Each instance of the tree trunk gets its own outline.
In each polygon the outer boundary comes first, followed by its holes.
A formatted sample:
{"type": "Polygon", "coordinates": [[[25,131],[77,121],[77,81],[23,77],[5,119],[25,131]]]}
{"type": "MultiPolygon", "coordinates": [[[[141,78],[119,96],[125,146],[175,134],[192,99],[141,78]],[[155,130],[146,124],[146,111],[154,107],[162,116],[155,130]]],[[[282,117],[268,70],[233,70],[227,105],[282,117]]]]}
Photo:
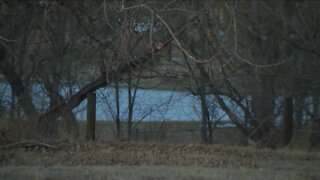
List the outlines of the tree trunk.
{"type": "Polygon", "coordinates": [[[86,133],[86,140],[95,140],[95,134],[96,116],[96,94],[94,93],[88,93],[87,96],[87,116],[86,133]]]}
{"type": "Polygon", "coordinates": [[[15,96],[17,97],[19,105],[27,116],[29,120],[33,120],[37,118],[39,115],[32,101],[32,98],[29,93],[27,89],[23,83],[21,78],[16,72],[14,68],[11,63],[7,62],[9,61],[5,59],[0,59],[0,69],[8,81],[12,89],[15,96]]]}
{"type": "MultiPolygon", "coordinates": [[[[256,85],[260,86],[258,87],[257,88],[253,94],[251,104],[253,116],[253,119],[252,124],[255,129],[254,132],[255,139],[259,139],[259,140],[263,138],[265,134],[269,133],[273,125],[274,105],[274,97],[272,94],[272,81],[271,83],[268,79],[264,79],[256,85]]],[[[267,139],[263,139],[263,141],[270,141],[267,139]]]]}
{"type": "MultiPolygon", "coordinates": [[[[45,121],[46,122],[41,124],[41,129],[45,129],[47,130],[43,132],[49,136],[48,132],[51,132],[51,135],[52,135],[55,134],[58,127],[58,124],[54,122],[57,121],[57,117],[62,117],[64,128],[65,126],[68,135],[75,139],[78,138],[79,132],[79,130],[77,120],[74,114],[71,109],[67,110],[63,113],[62,112],[58,112],[54,114],[45,121]]],[[[52,83],[47,79],[43,78],[42,80],[45,88],[48,93],[48,95],[50,98],[50,107],[54,107],[61,103],[65,102],[65,100],[59,92],[59,83],[52,83]]]]}
{"type": "Polygon", "coordinates": [[[115,98],[116,102],[116,115],[115,119],[116,127],[116,138],[119,139],[120,139],[121,132],[119,131],[121,131],[120,116],[120,96],[118,80],[116,80],[115,83],[115,92],[116,90],[115,96],[116,100],[115,98]]]}
{"type": "Polygon", "coordinates": [[[256,141],[256,140],[260,140],[255,136],[251,136],[251,135],[250,131],[246,128],[246,125],[241,123],[241,122],[238,118],[228,107],[224,101],[218,94],[214,94],[215,98],[217,101],[217,102],[221,108],[226,114],[232,123],[235,124],[240,131],[242,133],[249,138],[256,141]]]}
{"type": "Polygon", "coordinates": [[[15,113],[17,113],[16,109],[17,111],[16,102],[16,98],[13,87],[11,87],[11,100],[10,115],[10,120],[16,119],[17,118],[17,114],[15,113]]]}
{"type": "Polygon", "coordinates": [[[134,101],[132,97],[132,77],[131,73],[129,73],[128,88],[128,120],[127,125],[128,123],[127,127],[128,139],[129,142],[131,140],[132,132],[132,125],[133,111],[134,101]]]}
{"type": "Polygon", "coordinates": [[[301,130],[302,129],[303,115],[304,98],[302,95],[301,96],[297,96],[295,100],[295,108],[294,106],[295,112],[295,127],[297,130],[301,130]]]}
{"type": "Polygon", "coordinates": [[[314,95],[312,97],[313,110],[313,114],[316,120],[317,117],[319,117],[320,111],[319,113],[320,109],[319,97],[318,95],[314,93],[314,95]]]}
{"type": "Polygon", "coordinates": [[[291,97],[287,97],[285,98],[284,113],[284,145],[288,145],[290,142],[292,138],[293,130],[293,98],[291,97]]]}
{"type": "Polygon", "coordinates": [[[208,138],[208,129],[209,115],[208,108],[206,102],[206,96],[203,91],[201,92],[200,93],[201,109],[202,121],[201,126],[202,142],[206,144],[209,143],[210,140],[208,138]]]}

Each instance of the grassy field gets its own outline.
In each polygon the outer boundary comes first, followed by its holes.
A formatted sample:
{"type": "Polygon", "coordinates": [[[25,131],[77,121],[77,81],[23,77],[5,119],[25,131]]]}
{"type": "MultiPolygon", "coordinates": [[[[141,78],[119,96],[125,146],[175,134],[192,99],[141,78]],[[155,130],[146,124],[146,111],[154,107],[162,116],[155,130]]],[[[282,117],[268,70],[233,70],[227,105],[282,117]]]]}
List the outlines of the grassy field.
{"type": "Polygon", "coordinates": [[[9,148],[0,150],[1,163],[0,170],[0,179],[300,179],[320,179],[320,154],[286,149],[279,150],[261,149],[249,147],[239,147],[215,145],[207,145],[185,144],[175,145],[152,143],[127,143],[121,142],[110,141],[106,142],[68,143],[53,144],[59,148],[55,149],[41,147],[23,148],[9,148]]]}

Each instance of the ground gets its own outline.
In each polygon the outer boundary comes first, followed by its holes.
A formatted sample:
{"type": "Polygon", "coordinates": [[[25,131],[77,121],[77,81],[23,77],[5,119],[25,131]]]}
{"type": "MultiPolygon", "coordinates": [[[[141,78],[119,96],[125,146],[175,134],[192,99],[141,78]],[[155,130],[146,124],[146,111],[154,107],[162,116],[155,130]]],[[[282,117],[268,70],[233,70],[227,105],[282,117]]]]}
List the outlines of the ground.
{"type": "Polygon", "coordinates": [[[316,152],[307,152],[284,149],[280,150],[262,149],[251,147],[238,147],[215,145],[183,144],[182,145],[129,143],[112,141],[106,142],[92,142],[72,143],[66,142],[54,144],[55,147],[47,147],[35,144],[31,146],[10,146],[6,148],[1,148],[0,153],[0,179],[320,179],[320,154],[316,152]]]}

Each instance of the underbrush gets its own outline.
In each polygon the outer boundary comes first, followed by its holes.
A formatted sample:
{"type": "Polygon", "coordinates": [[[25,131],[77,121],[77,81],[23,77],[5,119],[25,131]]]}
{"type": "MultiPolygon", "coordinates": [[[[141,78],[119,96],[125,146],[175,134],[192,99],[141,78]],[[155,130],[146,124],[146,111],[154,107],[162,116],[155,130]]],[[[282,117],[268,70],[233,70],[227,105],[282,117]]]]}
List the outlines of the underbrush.
{"type": "MultiPolygon", "coordinates": [[[[201,144],[200,122],[194,121],[179,121],[169,122],[152,121],[139,123],[133,131],[130,141],[140,143],[149,143],[178,144],[201,144]]],[[[266,141],[250,144],[245,136],[239,132],[238,128],[216,128],[213,132],[213,144],[229,146],[248,146],[256,148],[284,148],[290,150],[293,149],[307,151],[318,151],[320,150],[319,146],[312,144],[310,139],[316,137],[315,135],[305,134],[300,131],[294,134],[293,139],[289,145],[285,147],[281,145],[282,140],[281,129],[275,131],[268,136],[266,141]]],[[[79,128],[79,135],[77,139],[75,139],[68,134],[63,123],[59,124],[56,135],[46,138],[37,132],[36,120],[33,124],[28,121],[3,118],[0,121],[0,144],[5,144],[28,140],[35,140],[49,142],[78,142],[85,141],[85,121],[78,122],[79,128]]],[[[97,121],[96,128],[96,141],[110,141],[115,140],[116,135],[114,122],[108,121],[97,121]]],[[[128,141],[126,132],[127,124],[122,122],[121,141],[128,141]]]]}

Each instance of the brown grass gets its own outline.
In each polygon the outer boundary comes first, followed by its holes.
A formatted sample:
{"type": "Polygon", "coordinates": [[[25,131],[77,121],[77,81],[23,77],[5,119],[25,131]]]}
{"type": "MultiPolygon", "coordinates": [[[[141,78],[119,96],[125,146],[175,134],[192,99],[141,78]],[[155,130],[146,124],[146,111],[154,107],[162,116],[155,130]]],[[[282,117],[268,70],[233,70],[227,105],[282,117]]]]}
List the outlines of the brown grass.
{"type": "MultiPolygon", "coordinates": [[[[138,138],[133,137],[133,143],[113,141],[114,137],[112,129],[114,125],[112,122],[97,122],[97,142],[72,142],[62,141],[53,145],[59,146],[58,150],[41,147],[25,148],[8,148],[0,149],[0,179],[320,179],[320,153],[315,151],[310,152],[285,148],[275,150],[252,147],[241,147],[229,146],[242,144],[243,136],[235,129],[217,129],[214,133],[214,141],[216,145],[200,145],[200,132],[187,130],[199,128],[199,122],[170,122],[165,124],[165,129],[160,129],[161,122],[145,122],[138,125],[140,133],[138,138]]],[[[1,121],[0,127],[1,137],[1,145],[11,141],[24,140],[29,129],[21,123],[6,121],[1,121]]],[[[84,122],[80,122],[80,139],[84,139],[84,122]]],[[[122,130],[125,138],[125,129],[122,130]]]]}
{"type": "Polygon", "coordinates": [[[49,178],[60,179],[97,179],[315,179],[320,178],[320,153],[309,153],[301,151],[294,151],[286,149],[278,150],[262,149],[214,145],[207,145],[185,144],[179,145],[157,144],[128,143],[109,141],[107,142],[69,143],[55,144],[61,148],[56,150],[41,148],[36,148],[28,149],[20,148],[4,149],[0,150],[1,163],[0,174],[0,179],[45,179],[49,178]]]}
{"type": "Polygon", "coordinates": [[[135,180],[160,179],[158,180],[166,179],[170,179],[177,180],[175,179],[198,180],[219,180],[223,179],[250,180],[268,179],[277,180],[290,180],[313,179],[317,179],[320,175],[316,173],[312,174],[307,171],[298,171],[286,170],[276,171],[268,169],[255,169],[227,167],[214,167],[216,168],[193,166],[123,166],[119,165],[113,166],[76,166],[78,167],[63,166],[57,165],[59,166],[52,166],[48,167],[40,166],[34,166],[30,167],[26,166],[0,168],[0,179],[14,179],[18,180],[21,179],[25,180],[32,179],[75,179],[79,180],[86,179],[95,179],[99,180],[112,179],[126,179],[135,180]]]}
{"type": "MultiPolygon", "coordinates": [[[[132,140],[136,142],[156,142],[172,144],[197,144],[201,143],[201,133],[200,135],[201,126],[200,122],[196,121],[169,121],[164,123],[160,121],[152,121],[148,122],[142,122],[137,125],[138,133],[137,135],[135,129],[132,136],[132,140]]],[[[243,144],[245,137],[236,129],[220,129],[218,128],[214,130],[213,136],[213,140],[214,144],[235,145],[239,145],[243,144]]],[[[96,136],[99,141],[108,141],[113,140],[115,136],[114,132],[115,126],[114,122],[106,121],[98,121],[96,128],[96,136]]],[[[85,122],[79,122],[80,134],[80,139],[84,139],[85,135],[85,122]]],[[[122,135],[126,140],[127,134],[127,124],[122,122],[122,135]]]]}

